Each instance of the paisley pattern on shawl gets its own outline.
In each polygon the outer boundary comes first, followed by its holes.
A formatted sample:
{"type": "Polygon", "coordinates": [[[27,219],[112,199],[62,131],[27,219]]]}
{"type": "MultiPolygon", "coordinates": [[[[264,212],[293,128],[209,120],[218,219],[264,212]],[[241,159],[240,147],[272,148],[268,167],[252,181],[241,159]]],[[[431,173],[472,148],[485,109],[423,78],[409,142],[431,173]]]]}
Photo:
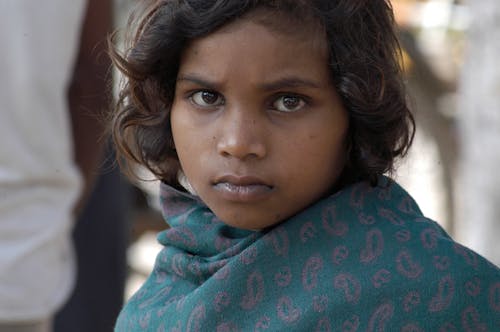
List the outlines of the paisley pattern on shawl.
{"type": "Polygon", "coordinates": [[[116,331],[388,331],[500,331],[500,270],[481,256],[453,241],[438,224],[424,217],[413,199],[397,184],[385,177],[377,188],[364,183],[355,184],[319,202],[277,226],[261,232],[240,230],[225,225],[197,198],[162,184],[161,196],[164,215],[171,228],[159,233],[158,240],[164,247],[157,257],[154,269],[142,288],[132,297],[123,309],[116,324],[116,331]]]}

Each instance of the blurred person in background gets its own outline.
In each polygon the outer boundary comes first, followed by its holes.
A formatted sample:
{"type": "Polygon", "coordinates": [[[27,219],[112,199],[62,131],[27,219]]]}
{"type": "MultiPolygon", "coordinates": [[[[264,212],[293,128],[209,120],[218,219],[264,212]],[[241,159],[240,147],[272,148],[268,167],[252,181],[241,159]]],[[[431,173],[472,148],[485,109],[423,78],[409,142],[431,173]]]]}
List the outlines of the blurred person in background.
{"type": "Polygon", "coordinates": [[[120,170],[112,164],[114,158],[112,148],[106,147],[106,159],[101,167],[101,172],[95,183],[94,189],[76,223],[73,235],[73,244],[76,252],[77,270],[76,283],[72,294],[68,301],[58,313],[53,323],[54,332],[111,332],[123,303],[125,285],[127,274],[126,254],[127,250],[130,220],[129,219],[132,194],[132,187],[121,175],[120,170]]]}
{"type": "MultiPolygon", "coordinates": [[[[0,63],[0,208],[0,332],[20,332],[51,331],[55,314],[68,299],[75,284],[76,268],[71,235],[76,217],[81,214],[80,222],[92,218],[92,213],[81,213],[89,198],[103,192],[97,183],[96,191],[92,194],[103,155],[102,127],[99,117],[107,106],[107,76],[109,69],[108,59],[104,52],[106,36],[111,27],[112,1],[94,0],[48,0],[41,3],[28,0],[5,0],[0,3],[0,41],[2,48],[0,63]]],[[[87,247],[99,247],[99,235],[83,232],[86,236],[87,247]]],[[[98,263],[93,274],[105,273],[98,263]]],[[[119,188],[108,181],[105,188],[119,188]]],[[[112,209],[115,202],[103,202],[112,209]]],[[[90,305],[79,300],[76,306],[90,305]]],[[[74,327],[80,323],[77,318],[72,322],[74,327]]],[[[101,293],[100,302],[107,296],[101,293]]],[[[101,216],[114,216],[110,212],[101,216]]]]}

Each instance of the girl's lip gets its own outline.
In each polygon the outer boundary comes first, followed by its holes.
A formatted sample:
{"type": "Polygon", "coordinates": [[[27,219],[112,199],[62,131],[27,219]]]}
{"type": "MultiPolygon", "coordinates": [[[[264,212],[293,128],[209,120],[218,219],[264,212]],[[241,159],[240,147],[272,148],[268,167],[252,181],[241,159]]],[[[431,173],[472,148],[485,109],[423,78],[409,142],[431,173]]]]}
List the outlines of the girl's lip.
{"type": "Polygon", "coordinates": [[[213,186],[218,193],[220,193],[223,198],[229,201],[238,202],[249,202],[261,200],[267,198],[272,191],[273,187],[260,178],[251,176],[222,175],[224,176],[219,177],[214,181],[213,186]]]}
{"type": "Polygon", "coordinates": [[[217,177],[213,183],[216,185],[220,183],[229,183],[236,186],[240,186],[261,185],[271,187],[273,187],[267,183],[267,182],[258,177],[249,175],[242,175],[244,176],[229,174],[227,174],[217,177]]]}

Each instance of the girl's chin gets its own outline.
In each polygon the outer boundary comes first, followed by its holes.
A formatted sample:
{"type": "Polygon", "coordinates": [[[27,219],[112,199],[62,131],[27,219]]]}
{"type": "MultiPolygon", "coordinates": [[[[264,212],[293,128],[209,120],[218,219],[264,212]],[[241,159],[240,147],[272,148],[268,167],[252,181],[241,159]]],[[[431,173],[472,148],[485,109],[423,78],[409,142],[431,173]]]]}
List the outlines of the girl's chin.
{"type": "Polygon", "coordinates": [[[278,215],[274,217],[274,218],[268,215],[258,216],[252,216],[250,219],[248,215],[244,218],[240,218],[239,215],[245,212],[239,211],[238,215],[225,213],[219,214],[216,213],[216,216],[223,222],[227,225],[236,228],[244,230],[253,231],[259,231],[277,225],[284,220],[278,215]]]}

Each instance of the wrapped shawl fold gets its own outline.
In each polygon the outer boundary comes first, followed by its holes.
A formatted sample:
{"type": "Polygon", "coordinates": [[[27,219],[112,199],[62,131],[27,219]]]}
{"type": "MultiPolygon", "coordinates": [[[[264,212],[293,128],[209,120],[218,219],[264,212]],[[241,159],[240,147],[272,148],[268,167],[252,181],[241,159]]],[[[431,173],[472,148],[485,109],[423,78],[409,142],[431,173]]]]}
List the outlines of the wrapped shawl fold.
{"type": "Polygon", "coordinates": [[[157,258],[153,272],[143,286],[129,301],[122,311],[116,325],[116,331],[378,331],[500,331],[500,270],[481,256],[455,242],[434,222],[424,217],[413,199],[398,185],[384,177],[378,187],[372,187],[365,183],[358,183],[316,203],[278,226],[259,232],[239,230],[223,224],[199,199],[162,184],[161,196],[164,215],[171,228],[160,233],[157,240],[164,246],[157,258]]]}

